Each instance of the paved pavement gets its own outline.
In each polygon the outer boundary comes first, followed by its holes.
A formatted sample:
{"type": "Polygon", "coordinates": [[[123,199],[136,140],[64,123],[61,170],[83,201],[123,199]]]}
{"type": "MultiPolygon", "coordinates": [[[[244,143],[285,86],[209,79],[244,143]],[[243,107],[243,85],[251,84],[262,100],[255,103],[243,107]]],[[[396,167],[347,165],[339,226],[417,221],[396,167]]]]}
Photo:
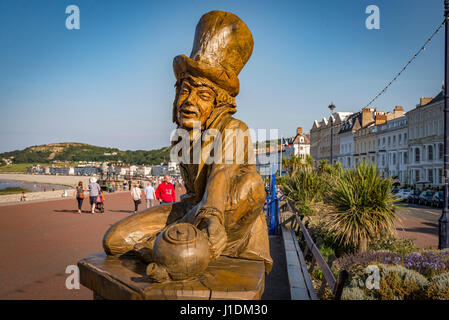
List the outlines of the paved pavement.
{"type": "MultiPolygon", "coordinates": [[[[106,194],[105,209],[105,214],[77,214],[75,199],[56,200],[33,202],[0,206],[0,299],[92,299],[92,293],[87,289],[81,286],[79,290],[68,290],[65,285],[66,280],[69,274],[64,273],[68,265],[76,265],[78,260],[95,253],[102,252],[102,239],[109,226],[129,215],[133,209],[133,202],[128,192],[122,192],[113,194],[106,194]]],[[[404,204],[401,210],[401,221],[398,225],[398,232],[400,236],[414,239],[417,246],[424,247],[430,246],[437,247],[438,241],[438,220],[441,210],[421,206],[404,204]]],[[[285,286],[285,279],[273,273],[267,280],[267,287],[273,287],[285,286]]],[[[282,248],[271,241],[273,254],[282,248]]],[[[278,299],[287,297],[264,295],[264,298],[278,299]]],[[[88,212],[88,204],[86,200],[82,208],[88,212]]],[[[285,269],[284,265],[275,265],[277,269],[285,269]]],[[[177,190],[178,197],[185,190],[177,190]]]]}
{"type": "Polygon", "coordinates": [[[275,236],[269,235],[270,249],[270,254],[274,262],[271,272],[266,276],[265,281],[265,290],[261,298],[263,300],[291,300],[290,291],[290,286],[287,271],[287,267],[285,254],[285,250],[283,242],[282,236],[275,236]]]}
{"type": "Polygon", "coordinates": [[[406,238],[413,239],[416,246],[420,248],[426,248],[430,247],[434,248],[438,248],[438,220],[442,212],[442,208],[434,208],[420,205],[404,203],[400,203],[398,204],[400,215],[400,219],[397,224],[398,236],[406,238]]]}
{"type": "MultiPolygon", "coordinates": [[[[77,214],[76,200],[72,199],[34,202],[0,206],[0,299],[92,299],[91,291],[81,286],[79,290],[68,290],[65,285],[66,280],[69,274],[64,273],[68,265],[76,265],[78,260],[95,253],[102,252],[102,239],[104,234],[111,225],[129,215],[134,209],[134,204],[128,191],[112,194],[105,194],[105,214],[97,213],[93,215],[89,213],[77,214]]],[[[86,213],[89,209],[89,205],[85,199],[83,207],[86,213]]],[[[143,203],[139,209],[145,209],[143,203]]]]}

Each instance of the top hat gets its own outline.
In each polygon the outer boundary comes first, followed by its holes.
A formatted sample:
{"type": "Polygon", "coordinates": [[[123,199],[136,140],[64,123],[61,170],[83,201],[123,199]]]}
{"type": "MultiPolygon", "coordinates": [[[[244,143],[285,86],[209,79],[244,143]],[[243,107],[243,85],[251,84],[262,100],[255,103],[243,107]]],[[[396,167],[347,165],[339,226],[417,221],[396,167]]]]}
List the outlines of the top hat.
{"type": "Polygon", "coordinates": [[[231,96],[235,97],[239,92],[239,84],[238,75],[250,57],[252,53],[254,42],[250,30],[242,20],[232,13],[220,11],[211,11],[202,16],[196,27],[194,42],[190,58],[184,55],[179,55],[174,58],[173,63],[173,67],[175,75],[178,81],[189,75],[206,78],[228,92],[231,96]]]}

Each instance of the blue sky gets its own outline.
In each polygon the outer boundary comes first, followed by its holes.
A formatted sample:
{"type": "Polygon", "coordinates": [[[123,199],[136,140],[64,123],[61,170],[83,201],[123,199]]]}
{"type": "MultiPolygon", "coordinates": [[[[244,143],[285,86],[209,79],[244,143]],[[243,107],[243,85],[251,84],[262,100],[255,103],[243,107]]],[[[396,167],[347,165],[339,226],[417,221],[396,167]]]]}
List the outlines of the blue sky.
{"type": "MultiPolygon", "coordinates": [[[[169,135],[174,126],[171,122],[171,110],[174,94],[173,56],[190,53],[196,24],[203,13],[213,10],[223,10],[235,13],[249,26],[255,41],[252,57],[240,74],[240,93],[237,98],[238,110],[236,117],[244,121],[252,128],[277,128],[285,136],[292,136],[299,125],[308,131],[315,120],[329,115],[327,107],[331,100],[337,107],[336,111],[358,111],[370,101],[393,77],[433,32],[443,19],[443,0],[431,0],[259,1],[203,1],[38,0],[0,0],[0,152],[24,148],[31,145],[73,141],[132,150],[158,148],[169,145],[169,135]],[[81,30],[66,30],[65,25],[65,8],[72,4],[80,6],[81,30]],[[365,29],[366,7],[372,3],[380,8],[380,30],[365,29]]],[[[429,47],[373,106],[383,111],[392,110],[395,105],[403,105],[406,111],[415,107],[420,96],[434,96],[439,92],[444,74],[444,32],[440,32],[429,47]]]]}

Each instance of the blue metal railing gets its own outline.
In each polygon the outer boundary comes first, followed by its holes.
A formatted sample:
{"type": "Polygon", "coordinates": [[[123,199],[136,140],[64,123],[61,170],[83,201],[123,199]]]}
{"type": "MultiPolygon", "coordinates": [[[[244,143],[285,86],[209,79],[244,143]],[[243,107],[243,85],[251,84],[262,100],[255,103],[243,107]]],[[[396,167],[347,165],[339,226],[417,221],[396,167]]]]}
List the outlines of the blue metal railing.
{"type": "Polygon", "coordinates": [[[264,206],[264,212],[265,212],[269,235],[274,235],[278,234],[279,230],[279,200],[276,194],[275,175],[276,174],[272,174],[270,178],[270,184],[269,189],[267,193],[266,202],[264,206]]]}

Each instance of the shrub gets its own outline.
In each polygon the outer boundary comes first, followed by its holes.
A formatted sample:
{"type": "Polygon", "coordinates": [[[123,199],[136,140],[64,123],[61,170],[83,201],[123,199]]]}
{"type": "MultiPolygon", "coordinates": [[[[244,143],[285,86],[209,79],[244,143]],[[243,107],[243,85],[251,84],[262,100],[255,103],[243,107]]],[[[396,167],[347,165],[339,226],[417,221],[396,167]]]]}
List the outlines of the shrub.
{"type": "Polygon", "coordinates": [[[415,270],[428,277],[432,277],[432,276],[440,273],[449,271],[449,251],[427,251],[421,253],[413,252],[409,255],[405,256],[403,260],[403,265],[407,268],[415,270]]]}
{"type": "Polygon", "coordinates": [[[379,288],[370,290],[366,288],[365,282],[366,282],[368,275],[364,273],[361,273],[351,277],[348,285],[344,288],[342,298],[348,300],[370,300],[374,299],[379,300],[409,300],[424,299],[428,284],[428,280],[417,272],[398,265],[390,266],[379,264],[380,279],[379,288]]]}
{"type": "Polygon", "coordinates": [[[430,283],[426,291],[426,297],[427,299],[438,300],[449,300],[449,273],[445,273],[434,277],[430,282],[430,283]]]}
{"type": "Polygon", "coordinates": [[[391,179],[384,179],[377,171],[373,164],[368,165],[362,162],[358,167],[344,171],[336,181],[332,185],[329,202],[335,209],[331,214],[327,215],[327,227],[339,240],[342,244],[351,245],[358,247],[360,252],[366,251],[367,243],[370,239],[378,239],[381,234],[387,235],[392,234],[396,217],[396,213],[393,205],[396,200],[390,192],[392,184],[391,179]]]}
{"type": "Polygon", "coordinates": [[[399,254],[387,251],[378,251],[376,252],[367,252],[345,255],[339,258],[335,262],[335,264],[340,270],[345,269],[351,272],[352,270],[357,269],[363,269],[367,266],[371,264],[379,264],[377,263],[386,264],[401,264],[401,257],[399,254]]]}
{"type": "Polygon", "coordinates": [[[342,255],[354,253],[356,250],[355,246],[341,244],[332,232],[330,232],[324,224],[322,220],[316,220],[309,223],[308,230],[311,236],[316,244],[318,238],[322,238],[322,247],[325,247],[333,251],[337,257],[344,256],[342,255]]]}
{"type": "Polygon", "coordinates": [[[363,289],[356,287],[345,287],[342,293],[341,299],[344,300],[373,300],[373,297],[367,294],[363,289]]]}
{"type": "Polygon", "coordinates": [[[389,236],[385,235],[380,237],[380,239],[377,239],[368,243],[368,250],[373,251],[386,250],[397,253],[402,255],[409,254],[414,251],[416,251],[416,247],[414,245],[413,240],[409,239],[398,239],[393,236],[389,236]]]}
{"type": "Polygon", "coordinates": [[[313,215],[312,204],[322,200],[325,189],[327,185],[320,175],[309,167],[300,167],[295,173],[295,174],[290,177],[283,178],[278,180],[280,186],[286,197],[293,201],[296,207],[305,215],[313,215]]]}
{"type": "Polygon", "coordinates": [[[381,265],[380,272],[380,289],[375,292],[377,294],[380,300],[419,300],[425,298],[426,289],[428,285],[428,281],[426,278],[416,271],[407,269],[400,265],[390,266],[381,265]]]}
{"type": "Polygon", "coordinates": [[[335,261],[335,265],[340,269],[345,269],[349,271],[353,269],[362,269],[368,265],[378,263],[388,265],[403,265],[404,267],[418,272],[424,276],[430,278],[435,275],[443,273],[449,272],[449,250],[439,251],[432,250],[421,252],[422,253],[413,252],[408,255],[402,255],[398,253],[387,251],[381,251],[358,253],[345,255],[339,258],[335,261]]]}

